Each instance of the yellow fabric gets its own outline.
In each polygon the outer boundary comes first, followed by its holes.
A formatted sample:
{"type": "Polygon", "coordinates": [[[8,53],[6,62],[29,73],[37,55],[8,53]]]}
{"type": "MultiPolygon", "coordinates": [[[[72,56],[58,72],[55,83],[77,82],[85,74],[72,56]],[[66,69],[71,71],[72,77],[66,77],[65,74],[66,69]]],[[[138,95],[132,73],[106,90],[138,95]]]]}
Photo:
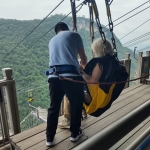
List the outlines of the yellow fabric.
{"type": "Polygon", "coordinates": [[[95,84],[87,84],[90,94],[92,98],[92,100],[89,106],[88,107],[85,103],[84,105],[85,109],[88,114],[94,113],[98,108],[102,108],[104,107],[110,102],[112,95],[113,90],[115,86],[115,84],[112,84],[109,90],[108,94],[103,91],[99,86],[98,84],[94,85],[95,84]]]}

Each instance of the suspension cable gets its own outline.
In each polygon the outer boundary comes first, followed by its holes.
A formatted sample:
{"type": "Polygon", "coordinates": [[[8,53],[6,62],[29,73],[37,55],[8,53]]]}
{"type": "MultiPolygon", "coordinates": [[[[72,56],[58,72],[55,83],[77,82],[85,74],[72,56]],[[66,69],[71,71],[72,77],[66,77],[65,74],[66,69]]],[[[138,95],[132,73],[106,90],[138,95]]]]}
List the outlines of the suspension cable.
{"type": "Polygon", "coordinates": [[[56,11],[56,7],[57,9],[64,0],[63,0],[49,13],[39,24],[26,35],[14,48],[8,53],[7,54],[1,62],[7,58],[7,56],[8,56],[22,43],[28,36],[29,38],[30,33],[31,34],[43,23],[48,17],[50,15],[54,12],[55,9],[56,11]]]}
{"type": "Polygon", "coordinates": [[[75,0],[70,0],[71,4],[72,17],[73,27],[73,31],[77,32],[77,25],[76,12],[76,5],[75,0]]]}
{"type": "Polygon", "coordinates": [[[150,21],[150,19],[149,19],[143,23],[128,33],[118,40],[121,40],[130,34],[134,31],[142,26],[149,21],[150,21]]]}
{"type": "MultiPolygon", "coordinates": [[[[93,44],[94,37],[95,39],[94,34],[94,25],[93,27],[94,22],[93,9],[91,3],[87,4],[89,5],[89,9],[90,23],[89,28],[91,40],[93,44]]],[[[92,49],[91,48],[92,58],[94,58],[94,53],[92,49]]]]}
{"type": "MultiPolygon", "coordinates": [[[[45,36],[51,31],[54,29],[54,26],[50,29],[43,35],[38,39],[31,45],[28,47],[28,49],[32,47],[34,45],[45,36]]],[[[8,56],[18,47],[21,43],[18,45],[8,53],[6,57],[0,62],[4,63],[3,62],[7,57],[8,56]]],[[[84,6],[82,5],[85,4],[86,1],[85,0],[79,4],[76,8],[76,9],[79,7],[80,7],[79,10],[76,11],[78,12],[82,7],[79,6],[84,6]]],[[[71,12],[69,13],[63,18],[58,22],[60,22],[64,20],[66,18],[71,14],[71,12]]]]}
{"type": "MultiPolygon", "coordinates": [[[[139,8],[149,2],[150,1],[148,1],[144,3],[130,11],[123,15],[113,21],[113,23],[122,18],[133,11],[139,8]]],[[[115,25],[114,26],[114,27],[122,23],[135,16],[143,11],[144,11],[150,7],[146,7],[146,8],[138,12],[124,20],[115,25]]],[[[109,24],[108,24],[103,27],[105,27],[109,26],[109,24]]],[[[107,28],[104,32],[109,31],[107,28]]],[[[94,32],[97,33],[97,32],[98,31],[94,32]]]]}
{"type": "Polygon", "coordinates": [[[138,41],[139,40],[141,40],[148,37],[149,39],[150,33],[149,31],[148,33],[147,33],[136,38],[123,44],[123,46],[131,45],[132,44],[138,41]]]}
{"type": "MultiPolygon", "coordinates": [[[[48,30],[45,34],[38,39],[31,45],[28,47],[30,48],[34,45],[45,36],[51,31],[53,30],[55,26],[52,27],[52,28],[48,30]]],[[[79,6],[79,9],[75,11],[77,11],[78,12],[82,7],[84,3],[85,5],[85,0],[79,4],[76,8],[76,10],[79,6]]],[[[71,12],[69,13],[63,18],[58,22],[60,22],[64,20],[66,18],[71,14],[71,12]]]]}
{"type": "Polygon", "coordinates": [[[109,3],[109,6],[112,4],[113,0],[109,3]]]}
{"type": "Polygon", "coordinates": [[[92,7],[94,11],[95,16],[95,20],[97,24],[98,30],[100,34],[101,38],[103,42],[104,48],[104,53],[105,55],[109,54],[109,51],[107,51],[106,46],[106,39],[104,31],[103,33],[101,22],[100,24],[99,14],[96,2],[94,1],[96,0],[85,0],[90,3],[91,3],[92,7]]]}
{"type": "Polygon", "coordinates": [[[146,37],[144,36],[149,36],[150,34],[150,32],[148,32],[140,36],[129,41],[123,44],[123,45],[127,45],[136,41],[140,39],[146,37]]]}
{"type": "Polygon", "coordinates": [[[113,38],[111,38],[114,52],[117,54],[117,50],[114,36],[113,31],[113,23],[111,15],[110,7],[108,6],[110,6],[109,1],[110,0],[105,0],[106,7],[108,19],[109,25],[109,29],[111,33],[112,37],[113,38]]]}
{"type": "MultiPolygon", "coordinates": [[[[122,23],[135,16],[149,8],[150,8],[150,6],[148,7],[147,7],[144,9],[129,17],[115,25],[113,26],[115,27],[122,23]]],[[[109,31],[109,29],[107,29],[103,32],[105,32],[109,31]]],[[[107,25],[103,27],[109,26],[107,25]]],[[[98,36],[97,34],[96,37],[98,36]]],[[[95,31],[95,33],[96,33],[96,32],[95,31]]]]}
{"type": "Polygon", "coordinates": [[[138,12],[124,20],[114,26],[114,27],[118,25],[131,18],[134,16],[135,16],[140,13],[144,11],[149,8],[150,8],[150,6],[149,6],[144,9],[138,12]]]}
{"type": "Polygon", "coordinates": [[[144,39],[140,39],[142,40],[136,42],[129,45],[126,45],[126,47],[129,47],[134,46],[138,44],[140,44],[149,40],[150,40],[150,37],[144,39]]]}
{"type": "Polygon", "coordinates": [[[123,15],[113,21],[114,22],[118,20],[132,12],[146,4],[149,3],[149,0],[144,3],[135,8],[123,15]]]}
{"type": "MultiPolygon", "coordinates": [[[[55,26],[54,26],[49,30],[42,36],[31,45],[27,48],[29,49],[34,45],[41,39],[45,36],[47,35],[45,34],[47,34],[52,30],[53,30],[55,26]]],[[[78,7],[78,10],[76,10],[76,14],[77,13],[80,11],[84,4],[86,4],[86,1],[85,0],[81,2],[76,8],[77,9],[78,7]]],[[[58,22],[60,22],[64,20],[66,18],[71,14],[71,12],[69,13],[63,18],[58,22]]],[[[69,21],[70,23],[70,20],[69,21]]]]}

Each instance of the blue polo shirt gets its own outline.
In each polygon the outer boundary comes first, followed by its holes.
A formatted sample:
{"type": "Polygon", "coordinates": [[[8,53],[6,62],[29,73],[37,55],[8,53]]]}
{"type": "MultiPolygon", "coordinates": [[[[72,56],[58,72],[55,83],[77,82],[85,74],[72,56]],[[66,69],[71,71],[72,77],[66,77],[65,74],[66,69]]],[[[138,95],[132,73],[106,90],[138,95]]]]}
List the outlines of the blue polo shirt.
{"type": "MultiPolygon", "coordinates": [[[[79,68],[79,65],[77,57],[79,49],[82,48],[83,48],[83,43],[81,38],[79,34],[75,32],[71,31],[61,31],[50,40],[49,45],[49,54],[50,58],[49,62],[49,66],[64,65],[73,65],[79,68]]],[[[61,75],[66,76],[70,75],[74,76],[76,74],[65,74],[67,73],[61,75]]],[[[51,75],[48,77],[56,77],[55,75],[51,75]]]]}

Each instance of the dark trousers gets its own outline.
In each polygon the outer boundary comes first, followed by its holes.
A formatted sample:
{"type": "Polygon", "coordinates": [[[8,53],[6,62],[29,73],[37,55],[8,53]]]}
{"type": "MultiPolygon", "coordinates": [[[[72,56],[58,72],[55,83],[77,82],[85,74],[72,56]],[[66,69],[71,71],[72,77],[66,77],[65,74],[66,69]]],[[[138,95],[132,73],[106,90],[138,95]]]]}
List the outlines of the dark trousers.
{"type": "MultiPolygon", "coordinates": [[[[79,129],[81,125],[82,109],[84,99],[83,84],[69,81],[65,80],[60,80],[57,78],[51,78],[47,81],[49,82],[50,98],[51,102],[50,104],[50,108],[48,109],[47,126],[47,133],[46,131],[47,137],[50,137],[50,139],[53,139],[56,132],[58,121],[59,112],[61,103],[64,95],[66,94],[70,102],[71,110],[71,119],[70,130],[73,134],[77,134],[79,133],[79,129]]],[[[75,77],[71,77],[72,79],[77,80],[83,80],[81,76],[77,76],[75,77]]]]}

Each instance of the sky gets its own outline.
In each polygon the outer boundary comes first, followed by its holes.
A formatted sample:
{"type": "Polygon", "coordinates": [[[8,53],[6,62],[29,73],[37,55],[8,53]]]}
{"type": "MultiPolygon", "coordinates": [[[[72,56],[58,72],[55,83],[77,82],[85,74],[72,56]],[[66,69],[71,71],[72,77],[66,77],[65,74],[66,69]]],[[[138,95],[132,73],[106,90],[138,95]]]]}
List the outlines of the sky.
{"type": "MultiPolygon", "coordinates": [[[[9,19],[25,20],[42,19],[62,0],[0,0],[0,18],[9,19]]],[[[121,38],[142,24],[146,21],[150,19],[150,8],[148,8],[148,9],[122,23],[114,28],[114,32],[119,39],[121,38]]],[[[148,1],[146,0],[113,0],[113,1],[111,5],[112,20],[114,20],[125,14],[130,11],[148,1]]],[[[148,21],[148,22],[121,40],[122,44],[123,44],[144,34],[150,31],[150,21],[148,21]]],[[[106,13],[105,0],[96,0],[96,1],[98,8],[100,20],[103,25],[107,25],[108,21],[106,13]]],[[[70,0],[64,0],[64,1],[52,14],[52,15],[57,14],[68,14],[71,10],[70,4],[70,0]]],[[[114,21],[114,25],[115,25],[131,16],[144,9],[150,6],[150,1],[144,5],[136,10],[115,22],[114,21]]],[[[78,16],[85,16],[83,17],[89,18],[88,6],[84,5],[82,9],[78,12],[78,16]]],[[[129,48],[133,50],[136,45],[138,51],[150,45],[150,40],[146,42],[129,47],[129,48]]],[[[76,0],[76,5],[80,4],[82,1],[81,0],[77,1],[76,0]]]]}

